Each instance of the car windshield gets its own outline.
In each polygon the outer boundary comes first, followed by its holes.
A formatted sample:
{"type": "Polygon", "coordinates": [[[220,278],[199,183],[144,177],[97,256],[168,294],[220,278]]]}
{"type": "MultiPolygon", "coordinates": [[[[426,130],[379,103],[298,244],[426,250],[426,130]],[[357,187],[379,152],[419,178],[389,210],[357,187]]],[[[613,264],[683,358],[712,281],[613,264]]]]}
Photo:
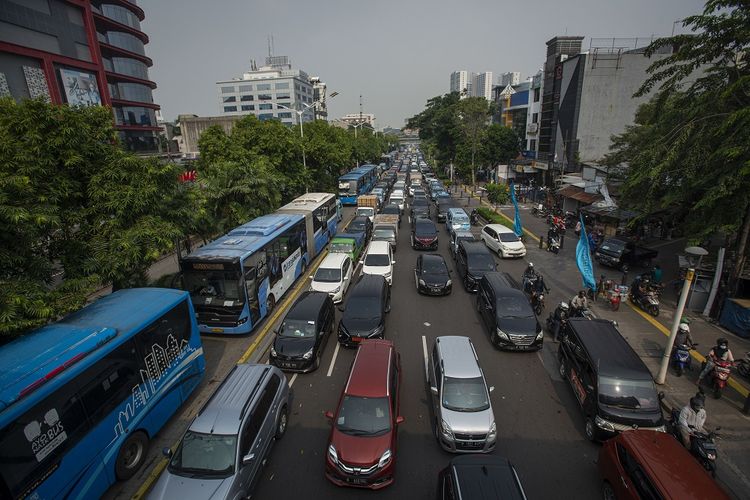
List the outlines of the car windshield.
{"type": "Polygon", "coordinates": [[[352,220],[347,229],[350,232],[364,232],[366,229],[366,222],[363,220],[358,220],[354,219],[356,220],[352,220]]]}
{"type": "Polygon", "coordinates": [[[534,313],[525,297],[513,296],[498,296],[496,300],[498,314],[502,317],[517,318],[530,318],[534,316],[534,313]]]}
{"type": "Polygon", "coordinates": [[[345,314],[350,319],[359,319],[368,320],[380,318],[381,314],[379,301],[375,298],[371,297],[352,297],[346,305],[345,314]]]}
{"type": "Polygon", "coordinates": [[[462,241],[475,241],[474,237],[472,236],[461,236],[457,238],[456,246],[457,245],[462,241]]]}
{"type": "Polygon", "coordinates": [[[349,253],[353,250],[353,246],[351,243],[337,242],[331,242],[329,253],[349,253]]]}
{"type": "Polygon", "coordinates": [[[365,258],[364,265],[369,266],[389,266],[390,264],[389,256],[386,254],[371,253],[373,254],[367,254],[365,258]]]}
{"type": "Polygon", "coordinates": [[[474,412],[486,410],[490,407],[488,396],[484,379],[482,377],[470,378],[457,378],[445,377],[443,382],[442,403],[444,407],[450,410],[462,412],[474,412]]]}
{"type": "MultiPolygon", "coordinates": [[[[457,215],[452,217],[452,224],[455,225],[468,225],[470,221],[468,217],[464,215],[457,215]]],[[[501,240],[504,241],[506,240],[501,240]]]]}
{"type": "Polygon", "coordinates": [[[495,271],[495,263],[494,258],[490,255],[480,254],[476,254],[471,256],[468,260],[467,264],[470,271],[495,271]]]}
{"type": "Polygon", "coordinates": [[[436,229],[434,225],[431,221],[417,221],[415,229],[415,233],[419,236],[433,236],[437,234],[436,229]]]}
{"type": "Polygon", "coordinates": [[[373,239],[380,239],[378,238],[387,239],[395,239],[395,234],[394,230],[390,229],[375,229],[373,235],[373,239]]]}
{"type": "Polygon", "coordinates": [[[447,274],[446,266],[443,260],[438,258],[433,259],[424,259],[423,262],[423,268],[422,266],[423,273],[430,274],[447,274]]]}
{"type": "Polygon", "coordinates": [[[226,271],[194,271],[190,270],[183,273],[185,289],[196,299],[203,299],[207,303],[215,299],[238,301],[244,301],[244,288],[241,288],[237,276],[233,273],[226,271]]]}
{"type": "Polygon", "coordinates": [[[658,401],[657,392],[653,381],[649,380],[634,380],[622,379],[604,376],[600,376],[598,390],[600,403],[610,406],[627,409],[650,410],[656,410],[658,407],[658,401]]]}
{"type": "Polygon", "coordinates": [[[375,436],[384,434],[391,429],[391,422],[388,398],[371,398],[345,395],[338,413],[336,421],[336,426],[338,430],[346,434],[356,436],[375,436]]]}
{"type": "Polygon", "coordinates": [[[617,253],[621,253],[624,249],[624,243],[618,240],[605,240],[600,248],[602,250],[617,253]]]}
{"type": "Polygon", "coordinates": [[[419,206],[429,206],[429,202],[424,198],[415,198],[412,203],[413,208],[414,207],[419,206]]]}
{"type": "Polygon", "coordinates": [[[498,234],[500,242],[516,242],[520,241],[519,237],[517,236],[513,233],[503,233],[505,232],[498,234]]]}
{"type": "Polygon", "coordinates": [[[281,327],[279,335],[284,337],[301,338],[311,338],[315,336],[316,332],[315,321],[291,320],[285,320],[281,327]]]}
{"type": "Polygon", "coordinates": [[[237,435],[227,435],[207,434],[189,431],[185,435],[181,443],[170,460],[169,471],[177,475],[189,477],[229,477],[234,471],[237,440],[237,435]]]}
{"type": "Polygon", "coordinates": [[[319,267],[314,276],[314,281],[319,282],[336,283],[341,281],[341,268],[327,268],[319,267]]]}
{"type": "Polygon", "coordinates": [[[383,214],[400,214],[400,209],[395,205],[388,205],[380,212],[383,214]]]}

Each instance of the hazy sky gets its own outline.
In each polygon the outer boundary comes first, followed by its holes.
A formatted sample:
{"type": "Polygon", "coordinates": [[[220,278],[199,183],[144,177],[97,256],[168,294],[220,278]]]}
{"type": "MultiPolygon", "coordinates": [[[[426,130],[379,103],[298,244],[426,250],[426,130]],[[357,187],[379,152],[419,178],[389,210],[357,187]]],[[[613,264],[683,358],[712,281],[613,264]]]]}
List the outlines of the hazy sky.
{"type": "Polygon", "coordinates": [[[449,91],[449,76],[453,70],[492,71],[496,78],[501,72],[521,71],[523,80],[542,67],[546,54],[546,41],[556,35],[585,35],[584,51],[591,37],[646,37],[671,34],[674,20],[702,11],[703,0],[519,0],[515,1],[489,0],[318,0],[312,1],[294,0],[137,0],[147,15],[141,27],[151,37],[145,51],[154,61],[149,77],[159,85],[154,96],[167,120],[185,112],[209,117],[220,114],[215,81],[240,77],[254,59],[262,66],[268,51],[267,39],[272,33],[275,44],[274,55],[289,55],[293,66],[327,82],[329,94],[335,90],[341,94],[329,101],[329,119],[359,111],[359,94],[363,95],[363,112],[376,114],[376,127],[402,127],[405,119],[422,110],[427,99],[449,91]]]}

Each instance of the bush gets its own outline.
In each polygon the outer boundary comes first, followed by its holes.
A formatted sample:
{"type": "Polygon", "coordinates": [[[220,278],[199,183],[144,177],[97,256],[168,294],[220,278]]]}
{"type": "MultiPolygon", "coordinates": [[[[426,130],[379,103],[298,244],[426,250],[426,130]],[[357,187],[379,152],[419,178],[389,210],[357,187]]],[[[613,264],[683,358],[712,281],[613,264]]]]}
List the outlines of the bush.
{"type": "Polygon", "coordinates": [[[506,185],[502,184],[490,183],[485,186],[487,193],[487,198],[489,202],[496,205],[503,204],[507,203],[509,199],[508,189],[506,185]]]}
{"type": "Polygon", "coordinates": [[[479,215],[490,223],[501,224],[513,230],[513,222],[509,220],[505,217],[495,212],[489,208],[485,207],[479,207],[478,210],[479,215]]]}

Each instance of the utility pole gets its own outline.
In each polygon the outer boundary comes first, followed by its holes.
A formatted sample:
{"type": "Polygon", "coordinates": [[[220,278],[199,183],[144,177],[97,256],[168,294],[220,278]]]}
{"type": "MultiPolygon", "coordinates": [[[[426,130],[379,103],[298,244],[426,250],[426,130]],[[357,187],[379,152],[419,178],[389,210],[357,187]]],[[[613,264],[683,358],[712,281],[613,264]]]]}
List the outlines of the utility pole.
{"type": "Polygon", "coordinates": [[[695,268],[688,268],[686,274],[678,304],[676,309],[672,326],[666,347],[662,359],[660,369],[655,381],[656,383],[661,385],[665,384],[668,369],[672,350],[680,322],[694,276],[695,268]]]}

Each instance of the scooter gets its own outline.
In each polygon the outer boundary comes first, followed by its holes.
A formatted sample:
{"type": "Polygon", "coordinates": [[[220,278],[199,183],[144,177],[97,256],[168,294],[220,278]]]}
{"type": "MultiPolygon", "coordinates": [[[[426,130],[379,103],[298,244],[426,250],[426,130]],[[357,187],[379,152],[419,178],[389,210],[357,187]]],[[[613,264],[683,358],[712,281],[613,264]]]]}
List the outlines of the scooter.
{"type": "MultiPolygon", "coordinates": [[[[717,472],[717,463],[716,463],[718,451],[715,442],[715,438],[719,436],[714,430],[706,433],[695,431],[691,425],[691,433],[690,452],[715,479],[717,472]]],[[[681,442],[681,436],[678,427],[680,409],[673,408],[671,414],[671,432],[676,439],[681,442]]],[[[717,426],[716,431],[722,429],[717,426]]]]}
{"type": "Polygon", "coordinates": [[[546,321],[546,325],[547,329],[552,335],[555,340],[560,341],[561,333],[565,327],[569,316],[567,312],[561,311],[559,321],[555,315],[557,310],[562,308],[558,305],[558,308],[554,311],[550,313],[546,321]]]}
{"type": "Polygon", "coordinates": [[[655,291],[652,290],[645,293],[637,298],[632,292],[628,295],[631,302],[637,305],[642,309],[655,317],[659,315],[659,300],[655,291]]]}
{"type": "Polygon", "coordinates": [[[545,206],[544,205],[540,203],[541,204],[535,205],[532,209],[532,215],[536,216],[537,217],[545,217],[549,214],[545,206]]]}
{"type": "Polygon", "coordinates": [[[478,217],[478,212],[475,210],[473,210],[470,215],[470,223],[473,227],[474,226],[478,225],[479,220],[478,217]]]}
{"type": "MultiPolygon", "coordinates": [[[[730,360],[714,360],[714,367],[710,375],[712,383],[711,383],[714,399],[720,399],[724,388],[726,387],[730,374],[730,368],[733,364],[730,360]]],[[[706,362],[704,361],[701,368],[705,367],[706,362]]]]}
{"type": "Polygon", "coordinates": [[[692,347],[685,344],[681,344],[676,346],[675,344],[672,355],[672,362],[678,377],[682,376],[685,370],[691,370],[691,361],[690,350],[694,349],[699,344],[693,344],[692,347]]]}
{"type": "Polygon", "coordinates": [[[544,295],[545,294],[541,293],[532,292],[531,297],[531,304],[534,311],[537,316],[541,315],[542,311],[545,308],[544,295]]]}
{"type": "Polygon", "coordinates": [[[739,374],[746,378],[750,378],[750,351],[747,351],[744,359],[740,359],[736,361],[737,370],[739,374]]]}
{"type": "Polygon", "coordinates": [[[548,241],[547,250],[555,254],[558,254],[560,249],[560,240],[559,236],[554,236],[549,238],[548,237],[548,241]]]}

